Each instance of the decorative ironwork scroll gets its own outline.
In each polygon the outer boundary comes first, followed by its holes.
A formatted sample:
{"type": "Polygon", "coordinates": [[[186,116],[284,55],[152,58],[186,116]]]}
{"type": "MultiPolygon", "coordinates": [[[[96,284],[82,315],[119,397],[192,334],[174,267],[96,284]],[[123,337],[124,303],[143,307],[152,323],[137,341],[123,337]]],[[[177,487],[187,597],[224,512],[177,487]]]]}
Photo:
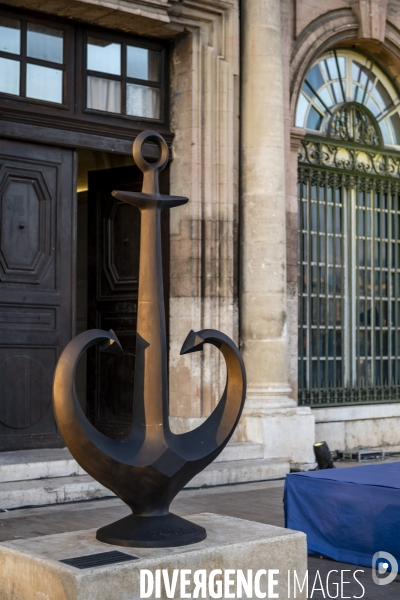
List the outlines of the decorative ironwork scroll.
{"type": "Polygon", "coordinates": [[[133,158],[144,175],[142,192],[113,191],[114,197],[141,210],[141,227],[135,382],[133,400],[133,419],[131,433],[125,439],[111,439],[101,433],[90,424],[83,412],[76,395],[74,384],[75,370],[80,357],[87,348],[96,344],[104,351],[124,354],[118,339],[113,331],[91,330],[80,334],[71,341],[62,353],[55,372],[53,396],[53,405],[58,426],[66,444],[76,460],[89,474],[115,493],[131,508],[132,514],[97,531],[97,539],[110,544],[139,547],[163,547],[184,545],[199,542],[206,537],[206,529],[168,512],[171,502],[183,487],[218,456],[231,438],[241,414],[245,398],[246,381],[244,363],[237,348],[231,339],[219,331],[208,329],[197,332],[190,332],[181,349],[181,354],[202,351],[204,344],[213,344],[222,354],[226,363],[227,377],[225,390],[218,405],[208,419],[195,430],[179,435],[172,433],[169,426],[168,409],[167,354],[161,254],[160,211],[186,204],[188,198],[159,194],[158,175],[168,162],[168,149],[164,139],[155,131],[144,131],[136,139],[133,146],[133,158]],[[161,150],[161,156],[157,163],[148,163],[143,156],[142,147],[145,142],[155,142],[161,150]]]}
{"type": "Polygon", "coordinates": [[[376,175],[396,179],[400,179],[400,156],[393,153],[387,152],[381,149],[372,151],[366,148],[362,148],[351,145],[334,144],[331,140],[312,138],[307,138],[302,141],[299,153],[299,165],[321,167],[326,167],[340,171],[337,175],[343,176],[345,172],[351,172],[354,174],[376,175]]]}
{"type": "Polygon", "coordinates": [[[352,142],[369,146],[383,146],[382,138],[379,127],[369,110],[365,108],[361,103],[346,103],[338,106],[330,119],[327,133],[328,137],[348,142],[352,142]]]}

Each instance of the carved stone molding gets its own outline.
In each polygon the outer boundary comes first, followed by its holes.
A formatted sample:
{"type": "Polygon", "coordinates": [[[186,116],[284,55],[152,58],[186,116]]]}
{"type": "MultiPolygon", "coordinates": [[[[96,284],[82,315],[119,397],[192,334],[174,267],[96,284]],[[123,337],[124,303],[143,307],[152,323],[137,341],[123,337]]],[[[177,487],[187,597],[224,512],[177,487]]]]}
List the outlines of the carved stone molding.
{"type": "Polygon", "coordinates": [[[236,3],[236,0],[4,0],[4,4],[25,9],[30,9],[71,19],[79,20],[83,22],[108,28],[119,29],[141,35],[171,38],[182,33],[186,24],[186,18],[194,16],[198,18],[231,10],[236,3]]]}
{"type": "Polygon", "coordinates": [[[383,42],[385,38],[386,23],[388,3],[388,0],[352,0],[352,9],[358,20],[359,26],[358,36],[361,38],[375,39],[383,42]]]}
{"type": "Polygon", "coordinates": [[[90,24],[146,35],[151,35],[163,37],[170,37],[180,32],[172,30],[168,14],[170,3],[165,0],[5,0],[4,4],[25,9],[30,9],[71,19],[75,19],[90,24]]]}
{"type": "Polygon", "coordinates": [[[306,130],[298,127],[292,127],[290,130],[290,145],[291,151],[296,152],[298,152],[299,148],[300,148],[301,142],[304,137],[306,133],[306,130]]]}
{"type": "Polygon", "coordinates": [[[239,26],[237,1],[185,0],[171,2],[169,13],[172,23],[184,27],[187,33],[174,43],[171,65],[171,128],[175,134],[171,167],[171,191],[175,194],[189,196],[190,202],[171,215],[171,284],[170,313],[171,349],[170,405],[172,415],[184,415],[188,417],[202,417],[211,411],[225,382],[219,377],[220,369],[218,354],[207,350],[203,360],[193,354],[179,358],[179,344],[191,327],[219,328],[236,340],[238,335],[237,276],[236,270],[238,195],[238,108],[239,26]],[[181,259],[188,254],[189,248],[190,259],[181,259]]]}

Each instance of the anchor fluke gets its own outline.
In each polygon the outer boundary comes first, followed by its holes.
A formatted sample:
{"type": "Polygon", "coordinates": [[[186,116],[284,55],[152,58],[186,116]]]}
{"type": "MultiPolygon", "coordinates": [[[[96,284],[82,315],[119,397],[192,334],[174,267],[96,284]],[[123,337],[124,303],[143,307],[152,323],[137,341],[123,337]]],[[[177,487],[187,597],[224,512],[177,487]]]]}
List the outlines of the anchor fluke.
{"type": "Polygon", "coordinates": [[[124,354],[123,350],[118,338],[112,329],[110,329],[109,332],[111,335],[110,339],[109,339],[100,347],[100,351],[103,352],[115,354],[122,355],[124,354]]]}
{"type": "Polygon", "coordinates": [[[191,330],[188,335],[183,344],[179,355],[184,355],[190,353],[199,351],[203,349],[204,340],[198,332],[191,330]]]}

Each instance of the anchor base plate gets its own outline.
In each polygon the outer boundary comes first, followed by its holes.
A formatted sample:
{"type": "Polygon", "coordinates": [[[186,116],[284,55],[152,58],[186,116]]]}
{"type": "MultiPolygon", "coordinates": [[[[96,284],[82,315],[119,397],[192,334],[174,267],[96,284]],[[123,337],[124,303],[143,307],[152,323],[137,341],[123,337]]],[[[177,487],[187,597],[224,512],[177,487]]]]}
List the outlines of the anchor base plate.
{"type": "Polygon", "coordinates": [[[197,543],[204,540],[207,536],[206,530],[200,526],[176,515],[171,513],[161,516],[144,516],[130,515],[111,524],[100,528],[96,533],[96,539],[102,542],[109,544],[128,547],[139,547],[154,548],[182,546],[197,543]]]}

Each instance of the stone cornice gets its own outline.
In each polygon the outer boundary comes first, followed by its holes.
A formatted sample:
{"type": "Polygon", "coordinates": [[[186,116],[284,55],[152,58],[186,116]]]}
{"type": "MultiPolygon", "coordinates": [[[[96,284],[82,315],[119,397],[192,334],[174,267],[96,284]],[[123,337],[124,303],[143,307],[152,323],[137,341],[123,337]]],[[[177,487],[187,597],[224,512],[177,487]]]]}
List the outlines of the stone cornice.
{"type": "Polygon", "coordinates": [[[141,35],[147,35],[166,38],[172,38],[183,32],[185,28],[200,27],[217,19],[224,19],[237,8],[238,0],[3,0],[3,3],[11,7],[38,11],[113,29],[119,29],[141,35]]]}
{"type": "MultiPolygon", "coordinates": [[[[169,22],[168,10],[170,3],[166,0],[68,0],[63,1],[47,0],[4,0],[4,4],[12,6],[46,12],[52,14],[59,14],[73,18],[77,13],[81,13],[82,7],[86,5],[88,11],[97,8],[96,14],[101,14],[105,11],[117,11],[126,13],[149,19],[154,19],[164,22],[169,22]]],[[[88,12],[86,20],[91,22],[91,16],[88,12]]]]}
{"type": "Polygon", "coordinates": [[[301,143],[302,140],[306,134],[306,130],[302,128],[295,127],[291,127],[290,132],[290,146],[292,151],[296,152],[299,150],[301,143]]]}
{"type": "Polygon", "coordinates": [[[235,4],[235,0],[170,0],[171,4],[181,4],[185,6],[190,8],[194,8],[198,10],[206,11],[214,13],[218,13],[232,9],[235,4]]]}

